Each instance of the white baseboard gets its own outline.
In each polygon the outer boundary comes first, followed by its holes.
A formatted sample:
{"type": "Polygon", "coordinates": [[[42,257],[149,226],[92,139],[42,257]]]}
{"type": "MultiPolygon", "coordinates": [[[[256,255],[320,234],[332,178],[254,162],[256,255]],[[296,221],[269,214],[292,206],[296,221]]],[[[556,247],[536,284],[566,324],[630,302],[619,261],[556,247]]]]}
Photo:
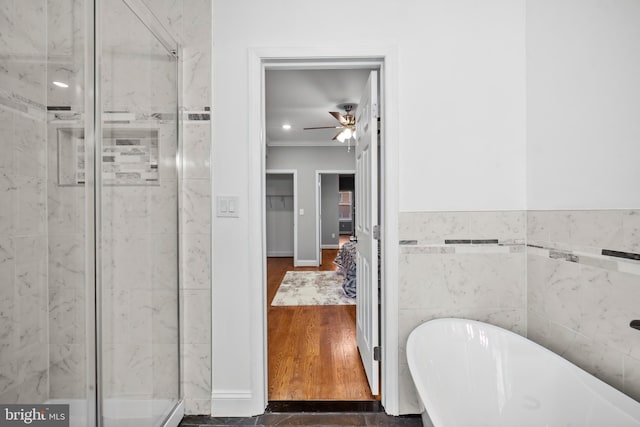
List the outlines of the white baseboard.
{"type": "Polygon", "coordinates": [[[251,390],[221,390],[212,392],[212,408],[211,415],[214,417],[247,417],[256,415],[253,407],[255,404],[251,390]]]}
{"type": "Polygon", "coordinates": [[[318,261],[316,260],[298,260],[296,261],[294,266],[297,267],[315,267],[319,266],[318,261]]]}
{"type": "Polygon", "coordinates": [[[320,248],[325,249],[339,249],[340,247],[340,245],[338,244],[324,244],[320,246],[322,247],[320,248]]]}
{"type": "Polygon", "coordinates": [[[267,251],[267,257],[293,257],[294,255],[293,251],[267,251]]]}

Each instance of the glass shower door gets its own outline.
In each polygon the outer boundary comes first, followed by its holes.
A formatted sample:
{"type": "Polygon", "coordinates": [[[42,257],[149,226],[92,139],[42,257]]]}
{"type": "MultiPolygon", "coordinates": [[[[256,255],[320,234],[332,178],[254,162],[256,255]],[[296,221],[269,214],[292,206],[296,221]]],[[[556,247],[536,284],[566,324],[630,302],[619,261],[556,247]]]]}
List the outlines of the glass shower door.
{"type": "Polygon", "coordinates": [[[98,288],[102,303],[99,308],[99,377],[102,420],[104,426],[159,426],[168,417],[179,400],[178,263],[178,80],[177,45],[145,5],[139,0],[105,0],[101,2],[99,26],[100,106],[102,139],[96,146],[99,170],[97,188],[100,262],[98,288]]]}
{"type": "Polygon", "coordinates": [[[0,405],[21,405],[27,410],[33,405],[69,405],[70,427],[93,426],[95,419],[94,373],[95,345],[94,331],[93,256],[92,182],[83,175],[86,161],[85,135],[91,135],[92,115],[86,107],[93,83],[88,68],[93,32],[93,3],[89,1],[15,1],[0,2],[0,179],[0,405]]]}

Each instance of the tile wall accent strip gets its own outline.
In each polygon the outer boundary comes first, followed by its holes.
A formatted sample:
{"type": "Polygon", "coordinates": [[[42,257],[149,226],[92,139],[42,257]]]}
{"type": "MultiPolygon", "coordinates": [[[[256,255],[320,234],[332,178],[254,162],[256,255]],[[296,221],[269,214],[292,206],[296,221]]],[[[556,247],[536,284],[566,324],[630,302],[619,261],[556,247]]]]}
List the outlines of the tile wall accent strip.
{"type": "Polygon", "coordinates": [[[618,262],[618,269],[620,272],[632,274],[640,276],[640,263],[620,262],[618,262]]]}
{"type": "MultiPolygon", "coordinates": [[[[134,123],[161,122],[176,121],[177,114],[173,113],[154,112],[150,113],[134,113],[127,111],[106,111],[104,117],[104,123],[113,124],[130,124],[134,123]]],[[[62,121],[77,120],[81,120],[84,114],[74,106],[67,107],[65,106],[48,106],[50,120],[62,121]]]]}
{"type": "Polygon", "coordinates": [[[400,240],[399,243],[401,245],[417,245],[418,240],[400,240]]]}
{"type": "Polygon", "coordinates": [[[445,244],[497,244],[499,243],[499,239],[445,239],[445,244]]]}
{"type": "Polygon", "coordinates": [[[206,121],[210,120],[210,114],[206,113],[188,113],[187,118],[192,121],[206,121]]]}
{"type": "Polygon", "coordinates": [[[175,120],[177,114],[173,113],[166,113],[158,112],[156,113],[152,113],[150,116],[151,118],[163,121],[175,120]]]}
{"type": "Polygon", "coordinates": [[[62,111],[58,112],[52,111],[54,112],[49,112],[49,120],[52,122],[75,122],[83,120],[83,113],[71,111],[62,111]]]}
{"type": "Polygon", "coordinates": [[[471,244],[498,244],[498,239],[472,239],[471,242],[471,244]]]}
{"type": "Polygon", "coordinates": [[[635,260],[639,260],[640,262],[640,254],[635,253],[618,251],[605,249],[602,249],[602,255],[628,259],[635,260]]]}
{"type": "Polygon", "coordinates": [[[485,244],[480,245],[462,245],[455,248],[455,254],[488,254],[507,253],[511,253],[514,247],[510,246],[491,245],[485,244]]]}
{"type": "Polygon", "coordinates": [[[3,90],[0,93],[0,99],[2,99],[4,104],[13,108],[26,111],[25,108],[28,110],[34,108],[42,111],[46,111],[46,106],[43,104],[21,95],[17,93],[10,92],[3,90]]]}
{"type": "Polygon", "coordinates": [[[436,246],[404,246],[400,248],[402,254],[454,254],[456,248],[451,246],[450,247],[436,246]]]}
{"type": "Polygon", "coordinates": [[[579,262],[579,257],[569,252],[554,250],[550,250],[549,253],[549,258],[556,259],[563,259],[570,262],[579,262]]]}
{"type": "Polygon", "coordinates": [[[488,244],[461,244],[457,246],[448,243],[443,245],[433,244],[422,245],[418,244],[405,245],[401,245],[400,250],[402,254],[493,254],[516,253],[522,253],[526,250],[524,244],[513,243],[505,244],[498,243],[488,244]]]}
{"type": "Polygon", "coordinates": [[[25,106],[11,100],[11,99],[1,96],[0,97],[0,105],[2,105],[8,108],[19,111],[23,113],[27,113],[29,109],[25,106]]]}
{"type": "Polygon", "coordinates": [[[29,99],[15,94],[9,94],[5,91],[0,90],[0,106],[21,114],[31,118],[46,120],[46,111],[45,106],[29,99]]]}
{"type": "MultiPolygon", "coordinates": [[[[578,251],[563,248],[563,249],[545,246],[538,244],[530,243],[526,245],[528,254],[553,259],[576,263],[601,269],[609,271],[620,272],[636,275],[640,275],[640,258],[610,255],[616,253],[629,254],[624,252],[606,250],[602,249],[601,253],[597,253],[578,251]]],[[[638,255],[632,253],[630,255],[638,255]]]]}

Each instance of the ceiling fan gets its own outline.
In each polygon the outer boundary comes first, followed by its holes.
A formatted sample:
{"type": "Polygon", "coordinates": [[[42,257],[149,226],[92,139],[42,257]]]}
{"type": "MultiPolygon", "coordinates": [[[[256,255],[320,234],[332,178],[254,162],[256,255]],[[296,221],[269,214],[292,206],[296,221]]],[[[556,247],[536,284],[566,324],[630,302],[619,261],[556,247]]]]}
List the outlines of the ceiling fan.
{"type": "Polygon", "coordinates": [[[357,107],[357,104],[352,103],[338,104],[338,108],[344,109],[345,113],[344,115],[338,112],[334,112],[330,111],[329,114],[333,116],[340,124],[340,126],[307,127],[303,128],[304,130],[327,129],[342,129],[331,139],[343,142],[351,138],[356,138],[355,115],[350,113],[357,107]]]}

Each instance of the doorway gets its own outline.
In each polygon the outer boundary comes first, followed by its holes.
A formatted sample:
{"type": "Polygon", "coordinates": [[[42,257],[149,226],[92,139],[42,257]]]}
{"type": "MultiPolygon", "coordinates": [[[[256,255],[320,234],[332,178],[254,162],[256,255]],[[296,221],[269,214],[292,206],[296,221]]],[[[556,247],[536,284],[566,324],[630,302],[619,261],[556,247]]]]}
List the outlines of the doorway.
{"type": "MultiPolygon", "coordinates": [[[[374,357],[379,340],[379,289],[378,250],[372,251],[375,256],[361,254],[354,242],[349,245],[349,263],[353,271],[343,271],[344,279],[338,280],[336,260],[339,249],[334,247],[323,248],[322,233],[322,178],[335,177],[335,244],[338,245],[340,202],[338,188],[339,174],[360,176],[362,193],[361,205],[363,212],[368,212],[366,227],[359,230],[369,241],[368,249],[377,247],[378,241],[372,237],[371,228],[379,224],[376,216],[380,210],[377,180],[379,135],[378,65],[355,69],[265,70],[265,101],[266,133],[265,161],[267,172],[273,168],[291,168],[298,172],[300,199],[294,215],[298,220],[298,259],[292,261],[286,257],[268,257],[273,248],[273,234],[270,230],[273,178],[265,175],[266,207],[266,296],[268,367],[268,400],[374,400],[379,394],[378,358],[374,357]],[[348,89],[344,83],[331,100],[320,106],[317,119],[313,113],[301,120],[288,110],[298,107],[297,100],[275,91],[284,87],[289,94],[306,94],[304,102],[313,103],[313,91],[295,84],[303,74],[321,95],[332,92],[331,86],[358,76],[357,87],[346,101],[352,108],[346,109],[347,116],[352,109],[358,120],[348,138],[338,138],[350,121],[336,111],[345,99],[339,97],[348,89]],[[354,286],[347,291],[346,284],[354,285],[356,257],[362,296],[356,295],[354,286]],[[328,133],[313,140],[312,134],[303,131],[328,128],[328,133]],[[318,127],[303,128],[321,117],[330,122],[318,127]],[[297,137],[287,142],[291,128],[298,131],[297,137]],[[312,301],[305,301],[304,293],[315,293],[312,301]],[[355,102],[365,100],[360,113],[355,102]],[[355,136],[355,129],[367,139],[355,136]],[[307,281],[311,281],[310,291],[306,290],[307,281]],[[286,80],[286,86],[276,84],[286,80]],[[331,292],[339,293],[343,301],[331,292]],[[357,127],[361,120],[365,127],[357,127]],[[361,173],[356,174],[357,164],[361,173]]],[[[353,232],[353,198],[347,197],[348,206],[343,225],[353,232]]],[[[353,196],[353,189],[344,195],[353,196]]]]}
{"type": "Polygon", "coordinates": [[[327,249],[340,249],[344,243],[348,242],[350,237],[354,235],[355,215],[355,170],[316,170],[316,180],[317,184],[316,201],[316,241],[318,245],[318,254],[319,266],[323,264],[322,250],[327,249]]]}
{"type": "Polygon", "coordinates": [[[265,190],[264,173],[266,169],[265,154],[267,146],[267,138],[265,132],[265,73],[267,69],[321,69],[379,67],[380,71],[382,115],[384,124],[381,128],[380,220],[381,252],[381,290],[380,337],[382,362],[381,367],[381,402],[388,414],[399,415],[398,312],[398,272],[399,152],[398,148],[399,124],[398,100],[398,52],[394,47],[351,47],[332,46],[311,48],[289,47],[257,48],[249,49],[248,64],[249,80],[248,93],[249,97],[248,132],[252,141],[256,141],[255,149],[249,150],[249,195],[248,214],[249,230],[252,235],[260,236],[260,244],[250,247],[248,258],[253,261],[250,265],[249,278],[255,287],[249,298],[249,308],[255,315],[250,320],[251,339],[249,345],[249,355],[251,387],[247,392],[228,393],[224,390],[214,397],[214,404],[230,413],[237,413],[237,407],[254,414],[262,413],[268,404],[267,383],[268,366],[267,345],[267,275],[264,221],[264,204],[265,190]]]}
{"type": "Polygon", "coordinates": [[[266,237],[266,249],[267,257],[279,257],[292,258],[294,267],[296,266],[298,257],[297,252],[298,237],[297,218],[297,169],[283,170],[270,169],[266,171],[265,221],[266,237]]]}

